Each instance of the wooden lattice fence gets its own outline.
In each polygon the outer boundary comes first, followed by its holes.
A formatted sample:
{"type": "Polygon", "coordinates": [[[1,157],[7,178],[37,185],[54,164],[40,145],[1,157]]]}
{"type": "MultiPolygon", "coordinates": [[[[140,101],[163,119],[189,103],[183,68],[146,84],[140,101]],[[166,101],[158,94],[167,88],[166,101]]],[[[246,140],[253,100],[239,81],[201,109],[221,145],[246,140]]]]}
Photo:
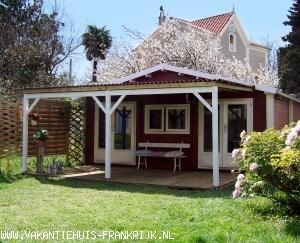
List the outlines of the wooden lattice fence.
{"type": "MultiPolygon", "coordinates": [[[[46,129],[49,133],[49,138],[46,144],[45,155],[53,155],[66,154],[69,164],[76,164],[84,162],[84,133],[85,127],[84,120],[84,103],[82,100],[71,103],[70,101],[56,100],[40,100],[32,112],[36,112],[43,118],[38,123],[38,125],[33,126],[29,120],[28,139],[28,156],[36,156],[36,145],[33,136],[39,129],[46,129]]],[[[22,145],[22,105],[21,101],[17,102],[10,102],[0,99],[0,158],[6,157],[12,155],[21,155],[22,145]]]]}
{"type": "Polygon", "coordinates": [[[8,156],[12,154],[19,154],[21,150],[21,142],[22,126],[21,128],[22,120],[22,107],[19,102],[11,102],[1,99],[0,100],[0,158],[8,156]]]}
{"type": "Polygon", "coordinates": [[[69,143],[67,156],[67,160],[71,165],[76,164],[80,164],[84,163],[84,150],[85,140],[84,142],[85,136],[84,137],[85,131],[85,116],[84,101],[81,99],[72,103],[70,113],[69,135],[68,137],[69,141],[69,143]]]}

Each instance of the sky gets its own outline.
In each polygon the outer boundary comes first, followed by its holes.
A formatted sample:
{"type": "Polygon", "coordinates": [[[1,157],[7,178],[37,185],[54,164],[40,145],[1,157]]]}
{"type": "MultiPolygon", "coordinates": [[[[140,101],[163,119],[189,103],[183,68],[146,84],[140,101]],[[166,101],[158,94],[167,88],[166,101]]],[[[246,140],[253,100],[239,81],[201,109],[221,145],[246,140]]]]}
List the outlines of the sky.
{"type": "MultiPolygon", "coordinates": [[[[281,37],[289,32],[289,27],[282,25],[287,18],[288,11],[294,1],[290,0],[253,0],[249,1],[243,0],[236,1],[230,0],[110,0],[106,1],[100,0],[61,0],[61,6],[65,14],[73,23],[78,32],[78,36],[86,30],[87,25],[95,25],[99,27],[106,26],[110,31],[114,39],[118,39],[124,35],[123,26],[148,34],[152,32],[157,28],[158,24],[159,9],[161,5],[164,7],[165,12],[168,17],[172,16],[188,20],[193,20],[232,11],[233,6],[249,39],[258,42],[268,39],[282,45],[281,37]]],[[[73,73],[80,78],[87,72],[87,68],[91,66],[90,62],[86,61],[83,48],[79,48],[79,53],[73,60],[73,73]]]]}

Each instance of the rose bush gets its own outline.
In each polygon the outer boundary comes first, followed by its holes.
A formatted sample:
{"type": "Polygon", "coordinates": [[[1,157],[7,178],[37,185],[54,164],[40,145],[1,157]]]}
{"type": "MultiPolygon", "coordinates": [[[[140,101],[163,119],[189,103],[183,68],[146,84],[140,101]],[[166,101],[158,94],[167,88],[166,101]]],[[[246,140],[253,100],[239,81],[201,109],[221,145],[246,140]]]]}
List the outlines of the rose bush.
{"type": "Polygon", "coordinates": [[[250,196],[259,195],[269,198],[275,202],[285,206],[292,213],[300,214],[300,120],[297,124],[293,123],[285,127],[279,131],[274,129],[269,129],[263,132],[254,132],[247,134],[243,131],[241,134],[241,145],[239,149],[235,149],[232,154],[233,158],[239,163],[241,172],[246,175],[242,183],[239,183],[241,176],[237,181],[236,187],[233,193],[234,198],[241,196],[250,196]]]}

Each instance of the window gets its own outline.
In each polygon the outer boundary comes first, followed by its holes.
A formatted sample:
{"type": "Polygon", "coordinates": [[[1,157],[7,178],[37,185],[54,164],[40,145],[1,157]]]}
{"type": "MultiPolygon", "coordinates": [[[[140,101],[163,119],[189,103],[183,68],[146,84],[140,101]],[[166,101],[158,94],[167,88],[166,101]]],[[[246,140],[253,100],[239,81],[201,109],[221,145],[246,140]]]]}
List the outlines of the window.
{"type": "Polygon", "coordinates": [[[234,52],[236,52],[236,35],[234,33],[230,33],[229,36],[229,51],[234,52]]]}
{"type": "Polygon", "coordinates": [[[145,105],[145,133],[189,133],[189,105],[185,104],[181,105],[145,105]]]}
{"type": "Polygon", "coordinates": [[[247,105],[245,104],[241,104],[231,105],[232,104],[228,105],[228,142],[227,140],[228,145],[227,152],[231,153],[233,149],[238,148],[240,147],[240,143],[241,139],[240,138],[240,134],[243,130],[247,131],[247,105]]]}
{"type": "Polygon", "coordinates": [[[99,107],[99,122],[98,137],[99,137],[98,142],[98,148],[105,148],[105,115],[103,111],[99,107]]]}
{"type": "Polygon", "coordinates": [[[114,127],[115,125],[114,134],[114,143],[115,149],[124,150],[130,150],[131,148],[131,120],[132,110],[128,109],[124,106],[120,109],[116,109],[115,116],[115,122],[114,127]]]}

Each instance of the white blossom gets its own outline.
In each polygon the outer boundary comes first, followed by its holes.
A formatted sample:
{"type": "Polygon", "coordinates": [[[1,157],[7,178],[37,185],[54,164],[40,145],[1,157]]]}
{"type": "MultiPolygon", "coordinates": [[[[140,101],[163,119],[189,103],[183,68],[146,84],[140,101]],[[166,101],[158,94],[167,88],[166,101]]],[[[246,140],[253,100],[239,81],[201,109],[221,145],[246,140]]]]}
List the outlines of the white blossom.
{"type": "Polygon", "coordinates": [[[246,63],[234,57],[231,59],[226,58],[222,52],[219,37],[205,30],[196,27],[187,22],[176,19],[169,19],[147,38],[139,32],[126,29],[127,33],[134,39],[142,42],[136,49],[123,42],[117,42],[109,52],[104,61],[99,61],[97,73],[97,78],[99,82],[111,82],[119,78],[159,64],[164,63],[176,66],[219,75],[225,78],[237,79],[252,84],[261,84],[274,86],[278,86],[278,79],[276,75],[270,72],[261,67],[255,74],[246,63]]]}

